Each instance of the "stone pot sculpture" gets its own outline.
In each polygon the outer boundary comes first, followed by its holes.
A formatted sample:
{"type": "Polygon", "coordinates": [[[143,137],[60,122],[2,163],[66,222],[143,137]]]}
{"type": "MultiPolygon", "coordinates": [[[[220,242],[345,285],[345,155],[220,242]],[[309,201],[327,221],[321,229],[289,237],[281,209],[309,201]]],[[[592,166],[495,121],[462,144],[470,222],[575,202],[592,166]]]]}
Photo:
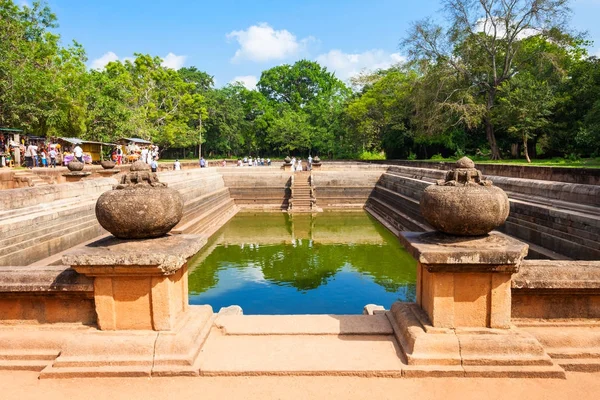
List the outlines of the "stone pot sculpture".
{"type": "Polygon", "coordinates": [[[81,171],[84,169],[84,163],[81,162],[76,159],[74,159],[68,163],[67,167],[70,171],[74,172],[81,171]]]}
{"type": "Polygon", "coordinates": [[[447,172],[445,180],[441,180],[425,189],[420,202],[420,211],[429,224],[437,230],[449,234],[463,236],[471,236],[484,235],[504,223],[509,214],[509,201],[505,191],[493,185],[491,181],[483,179],[480,171],[476,169],[473,161],[466,157],[464,157],[457,161],[455,169],[447,172]]]}
{"type": "Polygon", "coordinates": [[[112,169],[115,167],[116,163],[114,161],[106,160],[105,160],[100,163],[103,169],[112,169]]]}
{"type": "Polygon", "coordinates": [[[159,182],[156,173],[151,172],[149,165],[141,161],[133,163],[129,173],[123,176],[119,184],[113,187],[113,190],[103,193],[99,198],[96,204],[96,216],[101,226],[115,236],[122,239],[140,239],[160,237],[168,233],[181,220],[183,213],[183,199],[179,192],[170,188],[164,183],[159,182]]]}
{"type": "Polygon", "coordinates": [[[284,161],[286,164],[290,164],[291,162],[291,158],[288,156],[286,156],[284,160],[284,161]]]}
{"type": "Polygon", "coordinates": [[[313,164],[320,164],[321,162],[320,158],[317,155],[313,160],[313,164]]]}

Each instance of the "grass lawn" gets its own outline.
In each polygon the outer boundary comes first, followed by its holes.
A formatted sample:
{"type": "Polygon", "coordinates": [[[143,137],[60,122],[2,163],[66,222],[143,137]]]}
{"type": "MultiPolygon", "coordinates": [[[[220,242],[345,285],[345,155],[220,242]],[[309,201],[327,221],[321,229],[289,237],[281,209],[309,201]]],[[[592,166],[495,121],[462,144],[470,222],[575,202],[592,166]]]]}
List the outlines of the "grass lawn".
{"type": "MultiPolygon", "coordinates": [[[[470,157],[474,162],[484,164],[508,164],[512,165],[535,166],[560,167],[587,168],[600,168],[600,158],[591,158],[575,160],[571,160],[558,157],[549,159],[532,159],[532,163],[527,163],[526,159],[506,159],[494,161],[486,158],[476,157],[470,157]]],[[[421,161],[438,161],[453,162],[457,160],[457,158],[447,158],[441,159],[418,160],[421,161]]]]}

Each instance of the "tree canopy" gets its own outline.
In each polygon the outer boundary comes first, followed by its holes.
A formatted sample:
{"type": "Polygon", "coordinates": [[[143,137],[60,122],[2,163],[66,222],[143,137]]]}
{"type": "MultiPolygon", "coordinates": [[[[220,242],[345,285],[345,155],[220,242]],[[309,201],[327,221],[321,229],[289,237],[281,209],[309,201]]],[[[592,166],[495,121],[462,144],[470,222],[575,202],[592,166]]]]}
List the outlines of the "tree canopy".
{"type": "Polygon", "coordinates": [[[10,0],[0,0],[0,126],[24,129],[28,133],[41,136],[70,136],[108,142],[124,137],[136,136],[151,140],[165,148],[193,148],[202,141],[204,155],[233,157],[254,156],[317,155],[334,158],[426,158],[436,155],[488,154],[491,158],[555,156],[600,156],[600,61],[585,52],[590,43],[568,28],[568,0],[442,0],[446,24],[436,24],[431,18],[415,22],[401,43],[409,62],[374,71],[364,71],[346,83],[315,61],[303,60],[263,70],[255,91],[235,83],[216,88],[212,75],[192,65],[176,70],[162,66],[162,59],[148,54],[135,54],[134,59],[110,62],[101,70],[89,69],[84,48],[76,42],[63,45],[55,31],[58,21],[45,2],[35,1],[29,6],[10,0]]]}

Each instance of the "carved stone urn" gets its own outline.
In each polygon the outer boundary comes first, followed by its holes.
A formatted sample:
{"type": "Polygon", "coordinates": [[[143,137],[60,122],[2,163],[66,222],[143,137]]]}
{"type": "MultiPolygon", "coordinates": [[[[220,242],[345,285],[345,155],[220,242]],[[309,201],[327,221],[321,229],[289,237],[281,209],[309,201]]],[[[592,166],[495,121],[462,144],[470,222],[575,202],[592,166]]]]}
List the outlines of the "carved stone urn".
{"type": "Polygon", "coordinates": [[[105,160],[100,163],[103,169],[112,169],[115,167],[116,163],[114,161],[106,160],[105,160]]]}
{"type": "Polygon", "coordinates": [[[505,191],[493,185],[491,181],[483,179],[480,171],[476,169],[473,161],[466,156],[457,161],[455,169],[447,172],[445,180],[441,180],[425,189],[420,202],[420,211],[429,224],[437,230],[449,234],[463,236],[471,236],[484,235],[504,223],[509,214],[509,201],[505,191]]]}
{"type": "Polygon", "coordinates": [[[84,163],[81,162],[76,159],[74,159],[68,163],[67,168],[71,171],[75,172],[78,171],[82,171],[84,168],[84,163]]]}
{"type": "Polygon", "coordinates": [[[139,239],[160,237],[168,233],[181,220],[183,213],[183,199],[179,192],[170,188],[164,183],[159,182],[156,173],[151,172],[149,165],[141,161],[133,163],[129,173],[122,177],[120,183],[111,190],[102,194],[96,204],[96,216],[101,226],[115,236],[122,239],[139,239]]]}

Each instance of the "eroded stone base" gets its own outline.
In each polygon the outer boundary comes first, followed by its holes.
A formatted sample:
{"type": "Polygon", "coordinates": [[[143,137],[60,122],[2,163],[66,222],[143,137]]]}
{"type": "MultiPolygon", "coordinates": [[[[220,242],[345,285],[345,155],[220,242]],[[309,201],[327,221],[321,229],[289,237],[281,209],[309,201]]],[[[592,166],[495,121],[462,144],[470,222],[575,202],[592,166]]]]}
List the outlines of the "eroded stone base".
{"type": "Polygon", "coordinates": [[[432,327],[427,316],[415,303],[395,303],[387,315],[394,329],[395,335],[408,365],[405,370],[404,376],[424,376],[511,377],[534,377],[565,378],[564,370],[554,362],[534,336],[516,328],[506,329],[468,328],[450,329],[432,327]]]}
{"type": "Polygon", "coordinates": [[[73,337],[64,343],[60,355],[56,360],[41,371],[40,378],[105,377],[128,376],[162,376],[189,375],[194,376],[199,374],[198,356],[214,320],[211,306],[191,306],[173,331],[89,331],[84,334],[73,337]]]}

